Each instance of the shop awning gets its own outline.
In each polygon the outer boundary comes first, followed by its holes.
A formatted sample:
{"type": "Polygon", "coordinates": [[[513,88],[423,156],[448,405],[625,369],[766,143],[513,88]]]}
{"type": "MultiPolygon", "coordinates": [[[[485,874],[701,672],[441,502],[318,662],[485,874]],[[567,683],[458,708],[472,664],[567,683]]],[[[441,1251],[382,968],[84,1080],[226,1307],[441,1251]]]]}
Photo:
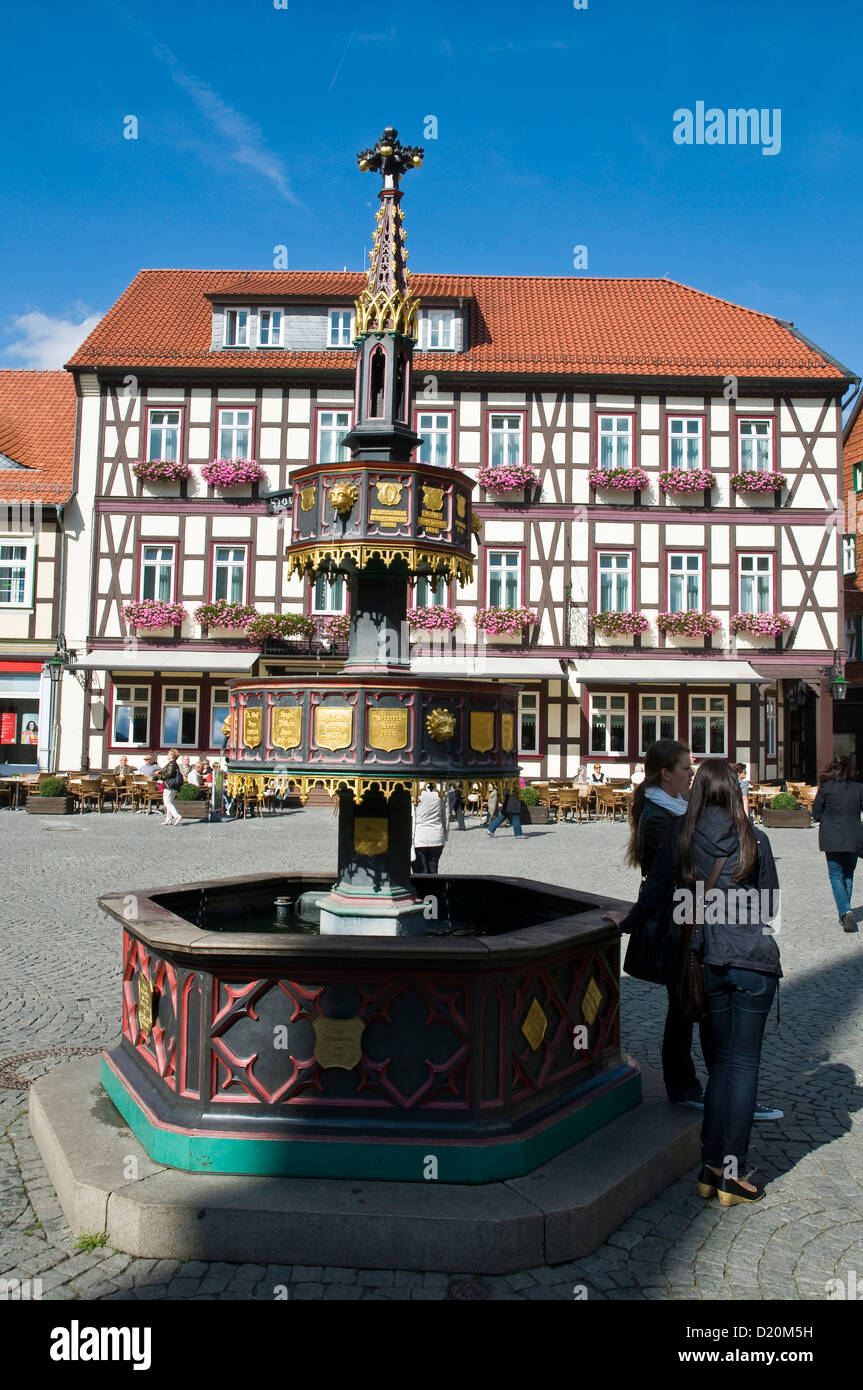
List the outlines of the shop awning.
{"type": "Polygon", "coordinates": [[[743,683],[764,683],[765,677],[748,662],[735,660],[685,659],[660,660],[628,656],[620,659],[595,659],[577,660],[572,663],[569,677],[571,686],[583,683],[593,685],[602,682],[649,684],[684,683],[688,685],[743,683]]]}
{"type": "Polygon", "coordinates": [[[532,659],[524,653],[515,652],[512,656],[485,656],[478,654],[472,657],[421,656],[412,658],[410,674],[471,679],[501,679],[522,682],[545,679],[565,680],[566,676],[559,659],[540,658],[532,659]]]}
{"type": "Polygon", "coordinates": [[[241,673],[249,671],[261,654],[256,650],[235,652],[163,650],[147,648],[133,649],[120,648],[95,651],[79,657],[75,663],[78,667],[105,670],[142,671],[172,670],[194,672],[234,672],[241,673]]]}

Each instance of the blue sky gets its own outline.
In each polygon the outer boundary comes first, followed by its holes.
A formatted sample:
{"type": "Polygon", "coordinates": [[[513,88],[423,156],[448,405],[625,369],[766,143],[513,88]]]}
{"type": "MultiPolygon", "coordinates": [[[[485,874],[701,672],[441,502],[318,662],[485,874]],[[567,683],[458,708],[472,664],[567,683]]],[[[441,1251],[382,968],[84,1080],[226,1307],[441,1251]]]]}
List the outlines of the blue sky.
{"type": "Polygon", "coordinates": [[[860,237],[863,134],[858,82],[863,9],[855,4],[732,0],[706,8],[689,1],[590,0],[578,11],[570,0],[516,3],[404,3],[397,9],[341,0],[288,0],[284,10],[269,0],[90,0],[82,6],[51,1],[6,9],[0,151],[0,366],[59,366],[142,266],[272,268],[274,245],[287,245],[290,269],[360,269],[369,241],[377,179],[357,173],[354,154],[394,123],[405,142],[426,145],[426,165],[405,179],[408,241],[413,271],[670,277],[787,320],[863,376],[860,237]],[[675,110],[717,107],[781,110],[781,146],[772,156],[759,145],[675,144],[675,110]],[[588,271],[573,271],[575,245],[587,246],[588,271]],[[138,139],[124,139],[124,117],[137,116],[138,139]],[[437,118],[437,139],[422,134],[428,116],[437,118]]]}

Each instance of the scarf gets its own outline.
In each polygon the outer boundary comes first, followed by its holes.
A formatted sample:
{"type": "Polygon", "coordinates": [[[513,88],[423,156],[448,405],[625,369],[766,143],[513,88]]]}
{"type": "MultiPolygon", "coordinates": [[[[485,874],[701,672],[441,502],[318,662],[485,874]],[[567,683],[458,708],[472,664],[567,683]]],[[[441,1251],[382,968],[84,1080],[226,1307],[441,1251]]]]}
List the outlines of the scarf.
{"type": "Polygon", "coordinates": [[[645,789],[645,798],[676,816],[684,815],[689,804],[682,796],[672,797],[658,787],[651,786],[645,789]]]}

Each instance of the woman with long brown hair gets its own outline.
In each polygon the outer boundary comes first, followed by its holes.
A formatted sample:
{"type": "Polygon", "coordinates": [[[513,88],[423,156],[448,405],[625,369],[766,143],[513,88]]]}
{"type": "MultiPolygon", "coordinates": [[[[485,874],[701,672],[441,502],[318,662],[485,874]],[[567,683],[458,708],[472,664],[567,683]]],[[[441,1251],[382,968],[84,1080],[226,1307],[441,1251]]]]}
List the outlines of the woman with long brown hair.
{"type": "Polygon", "coordinates": [[[857,921],[851,906],[854,872],[859,851],[863,848],[863,826],[860,819],[863,808],[863,785],[856,781],[856,768],[851,757],[835,757],[821,775],[819,789],[813,805],[812,816],[819,825],[819,849],[825,853],[829,878],[841,925],[846,932],[857,932],[857,921]]]}

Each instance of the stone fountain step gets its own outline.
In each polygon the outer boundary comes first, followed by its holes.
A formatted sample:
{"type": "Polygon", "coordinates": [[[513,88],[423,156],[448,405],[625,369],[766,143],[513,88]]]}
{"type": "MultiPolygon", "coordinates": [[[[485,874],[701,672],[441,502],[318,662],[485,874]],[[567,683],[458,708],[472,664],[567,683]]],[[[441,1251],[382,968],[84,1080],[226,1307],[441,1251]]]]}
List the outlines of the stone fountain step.
{"type": "Polygon", "coordinates": [[[107,1231],[109,1246],[139,1257],[302,1264],[498,1275],[535,1265],[563,1263],[590,1253],[633,1213],[699,1161],[699,1112],[667,1104],[659,1076],[643,1067],[644,1103],[525,1177],[481,1186],[323,1179],[295,1179],[188,1173],[153,1163],[101,1088],[98,1056],[63,1064],[38,1080],[30,1090],[30,1128],[75,1235],[107,1231]]]}

